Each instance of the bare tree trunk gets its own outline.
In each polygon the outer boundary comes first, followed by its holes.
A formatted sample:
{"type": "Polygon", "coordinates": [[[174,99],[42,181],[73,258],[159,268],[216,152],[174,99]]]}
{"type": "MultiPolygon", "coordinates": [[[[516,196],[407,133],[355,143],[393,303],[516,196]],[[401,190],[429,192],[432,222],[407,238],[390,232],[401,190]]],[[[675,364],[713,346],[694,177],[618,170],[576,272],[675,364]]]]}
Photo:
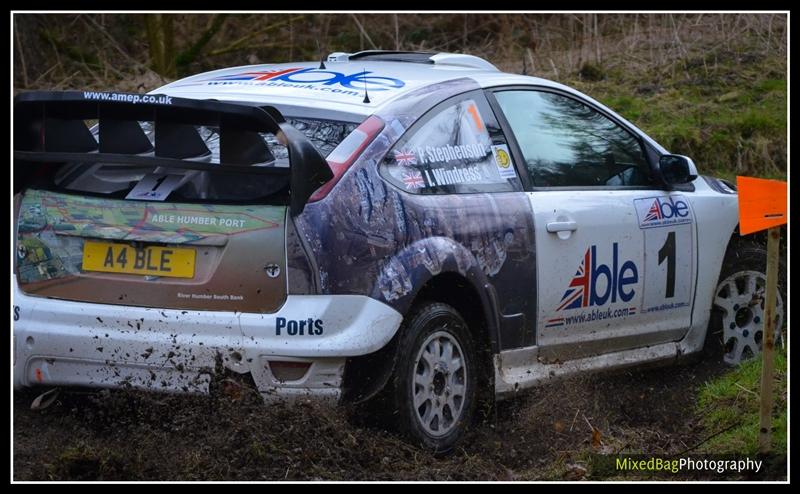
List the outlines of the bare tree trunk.
{"type": "Polygon", "coordinates": [[[567,48],[568,60],[568,69],[573,71],[574,67],[573,62],[573,56],[572,58],[573,51],[570,47],[574,46],[575,41],[575,37],[574,20],[573,16],[569,16],[569,43],[567,48]]]}
{"type": "Polygon", "coordinates": [[[15,43],[17,47],[19,56],[19,61],[21,65],[23,78],[24,87],[28,87],[29,84],[27,67],[23,50],[23,46],[21,41],[18,27],[19,19],[15,19],[14,24],[14,29],[15,43]]]}
{"type": "Polygon", "coordinates": [[[653,30],[653,15],[649,13],[648,18],[648,31],[650,59],[650,64],[655,64],[653,48],[654,41],[653,38],[654,35],[653,30]]]}
{"type": "Polygon", "coordinates": [[[145,20],[151,65],[154,71],[165,77],[172,78],[176,77],[176,58],[174,40],[173,17],[169,15],[155,14],[145,16],[145,20]]]}
{"type": "Polygon", "coordinates": [[[162,29],[164,37],[164,47],[165,75],[168,77],[176,77],[176,59],[175,40],[173,24],[174,16],[164,15],[162,18],[162,29]]]}
{"type": "Polygon", "coordinates": [[[203,50],[221,28],[226,18],[226,14],[216,14],[208,20],[206,28],[199,38],[187,49],[178,54],[175,58],[176,73],[180,73],[185,71],[189,64],[193,62],[202,54],[203,50]]]}
{"type": "Polygon", "coordinates": [[[599,27],[598,14],[593,14],[594,20],[594,31],[596,58],[596,62],[598,65],[601,64],[601,53],[600,38],[599,27]]]}
{"type": "Polygon", "coordinates": [[[591,43],[591,38],[592,34],[591,23],[592,19],[591,18],[592,14],[585,14],[584,17],[582,48],[585,52],[583,55],[584,63],[588,63],[591,59],[592,48],[591,43]]]}
{"type": "Polygon", "coordinates": [[[468,23],[469,15],[463,15],[463,23],[462,46],[462,51],[465,52],[467,51],[468,27],[468,23]]]}

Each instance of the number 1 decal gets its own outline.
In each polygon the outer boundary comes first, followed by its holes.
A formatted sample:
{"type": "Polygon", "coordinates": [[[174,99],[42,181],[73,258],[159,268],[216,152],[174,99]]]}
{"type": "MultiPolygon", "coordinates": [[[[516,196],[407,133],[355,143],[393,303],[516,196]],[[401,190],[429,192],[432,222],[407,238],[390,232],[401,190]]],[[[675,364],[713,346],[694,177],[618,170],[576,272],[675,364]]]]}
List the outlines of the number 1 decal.
{"type": "Polygon", "coordinates": [[[676,252],[675,231],[669,232],[665,241],[658,253],[658,264],[661,265],[666,258],[667,262],[667,269],[666,292],[665,298],[673,298],[675,293],[675,276],[676,266],[675,262],[676,252]]]}
{"type": "Polygon", "coordinates": [[[644,269],[645,282],[641,314],[653,314],[652,320],[666,328],[688,327],[691,322],[692,302],[696,277],[696,252],[695,226],[691,203],[688,198],[680,194],[673,194],[634,199],[634,204],[640,228],[644,237],[645,264],[644,269]]]}
{"type": "MultiPolygon", "coordinates": [[[[693,259],[694,249],[693,232],[694,224],[682,224],[664,228],[651,228],[644,230],[645,242],[645,282],[642,313],[658,313],[664,322],[675,317],[688,318],[691,307],[692,289],[694,277],[693,259]]],[[[689,324],[685,320],[682,324],[689,324]]]]}

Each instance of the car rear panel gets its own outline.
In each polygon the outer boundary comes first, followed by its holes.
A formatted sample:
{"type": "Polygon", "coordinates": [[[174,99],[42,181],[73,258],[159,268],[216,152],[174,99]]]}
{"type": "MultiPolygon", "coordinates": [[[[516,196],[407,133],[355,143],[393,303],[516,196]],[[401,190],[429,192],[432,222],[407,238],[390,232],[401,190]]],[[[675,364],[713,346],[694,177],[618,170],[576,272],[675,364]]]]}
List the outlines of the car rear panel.
{"type": "Polygon", "coordinates": [[[103,198],[32,189],[23,192],[18,214],[16,272],[21,290],[26,294],[86,302],[179,309],[216,310],[268,313],[277,311],[286,299],[285,239],[287,206],[261,205],[230,205],[170,203],[103,198]],[[93,269],[118,270],[126,264],[138,262],[154,269],[133,274],[87,270],[85,255],[101,252],[109,246],[116,249],[110,257],[90,262],[93,269]],[[182,277],[155,274],[160,268],[169,269],[169,262],[162,265],[157,258],[164,249],[171,257],[167,261],[181,262],[194,265],[179,272],[182,277]],[[128,259],[118,259],[123,246],[130,246],[128,259]],[[151,260],[145,255],[148,249],[153,250],[151,260]]]}

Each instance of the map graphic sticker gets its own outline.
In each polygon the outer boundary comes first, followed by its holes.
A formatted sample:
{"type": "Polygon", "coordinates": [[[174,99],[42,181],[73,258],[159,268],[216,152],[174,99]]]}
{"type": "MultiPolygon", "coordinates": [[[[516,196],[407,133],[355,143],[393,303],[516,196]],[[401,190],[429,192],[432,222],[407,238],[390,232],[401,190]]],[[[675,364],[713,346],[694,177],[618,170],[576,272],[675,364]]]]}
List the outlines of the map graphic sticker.
{"type": "Polygon", "coordinates": [[[173,244],[188,244],[221,240],[228,236],[270,229],[283,229],[286,208],[282,206],[243,206],[169,203],[112,199],[71,195],[30,189],[22,199],[18,223],[18,244],[17,266],[22,283],[64,277],[79,274],[85,239],[151,242],[173,244]]]}
{"type": "Polygon", "coordinates": [[[130,201],[70,195],[36,190],[31,190],[24,196],[20,217],[19,233],[50,227],[62,235],[67,235],[113,239],[181,243],[213,235],[229,235],[264,229],[281,227],[284,222],[284,207],[268,206],[243,206],[130,201]]]}

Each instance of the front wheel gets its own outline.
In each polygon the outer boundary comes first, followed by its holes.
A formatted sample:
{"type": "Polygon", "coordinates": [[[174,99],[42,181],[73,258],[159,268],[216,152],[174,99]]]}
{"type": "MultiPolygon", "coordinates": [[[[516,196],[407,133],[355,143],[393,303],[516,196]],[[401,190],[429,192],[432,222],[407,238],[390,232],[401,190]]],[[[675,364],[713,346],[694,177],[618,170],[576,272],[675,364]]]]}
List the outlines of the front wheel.
{"type": "Polygon", "coordinates": [[[416,443],[440,453],[449,452],[462,439],[472,420],[476,403],[477,368],[471,335],[468,326],[458,312],[451,306],[440,303],[427,303],[416,310],[407,324],[401,341],[400,356],[394,377],[394,397],[402,431],[416,443]]]}
{"type": "MultiPolygon", "coordinates": [[[[713,326],[717,335],[721,334],[721,344],[723,348],[723,359],[726,364],[736,365],[761,353],[764,325],[766,281],[766,251],[762,246],[744,241],[740,241],[732,246],[725,259],[714,299],[714,305],[718,312],[713,326]]],[[[784,315],[785,285],[786,287],[785,268],[781,266],[776,300],[775,323],[775,345],[781,345],[781,331],[784,315]]]]}

